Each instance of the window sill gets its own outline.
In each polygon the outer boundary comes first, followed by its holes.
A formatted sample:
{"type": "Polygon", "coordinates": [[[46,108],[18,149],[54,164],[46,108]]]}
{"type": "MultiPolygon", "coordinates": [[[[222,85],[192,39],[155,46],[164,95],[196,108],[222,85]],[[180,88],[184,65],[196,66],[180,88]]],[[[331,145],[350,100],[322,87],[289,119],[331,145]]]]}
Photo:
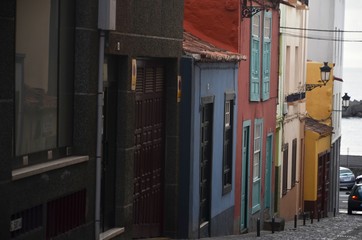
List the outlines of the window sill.
{"type": "Polygon", "coordinates": [[[99,239],[100,240],[109,240],[123,233],[125,229],[124,230],[124,226],[123,228],[114,228],[100,234],[99,239]]]}
{"type": "Polygon", "coordinates": [[[28,177],[43,173],[49,171],[53,170],[58,169],[72,165],[84,162],[89,160],[89,156],[72,156],[70,157],[62,158],[57,160],[44,163],[21,168],[12,171],[12,180],[17,180],[28,177]]]}

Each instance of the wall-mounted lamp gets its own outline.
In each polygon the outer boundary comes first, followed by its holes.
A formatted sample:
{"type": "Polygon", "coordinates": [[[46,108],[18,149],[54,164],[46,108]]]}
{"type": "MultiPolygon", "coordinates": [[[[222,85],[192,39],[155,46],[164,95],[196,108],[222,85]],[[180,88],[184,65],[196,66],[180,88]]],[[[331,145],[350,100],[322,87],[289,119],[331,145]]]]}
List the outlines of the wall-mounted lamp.
{"type": "Polygon", "coordinates": [[[306,91],[310,91],[317,87],[320,87],[325,86],[330,79],[330,73],[331,69],[328,65],[328,62],[324,62],[324,66],[320,67],[320,77],[321,77],[319,81],[317,81],[322,83],[316,84],[306,84],[306,91]]]}
{"type": "Polygon", "coordinates": [[[268,11],[271,9],[279,9],[279,5],[281,1],[282,0],[242,0],[241,11],[241,18],[250,18],[256,14],[257,13],[264,10],[268,11]],[[259,5],[253,5],[253,2],[255,2],[259,5]]]}
{"type": "Polygon", "coordinates": [[[253,6],[253,0],[249,0],[249,7],[248,4],[248,0],[243,0],[242,2],[241,13],[241,17],[244,18],[250,18],[256,14],[257,13],[261,11],[267,9],[263,6],[253,6]]]}
{"type": "Polygon", "coordinates": [[[347,108],[348,108],[350,103],[350,98],[352,97],[348,96],[348,95],[346,92],[345,94],[342,98],[342,109],[340,110],[333,110],[331,111],[338,112],[346,112],[347,108]]]}
{"type": "Polygon", "coordinates": [[[344,110],[348,108],[350,103],[350,95],[349,97],[347,93],[345,93],[345,94],[342,98],[342,107],[344,110]]]}

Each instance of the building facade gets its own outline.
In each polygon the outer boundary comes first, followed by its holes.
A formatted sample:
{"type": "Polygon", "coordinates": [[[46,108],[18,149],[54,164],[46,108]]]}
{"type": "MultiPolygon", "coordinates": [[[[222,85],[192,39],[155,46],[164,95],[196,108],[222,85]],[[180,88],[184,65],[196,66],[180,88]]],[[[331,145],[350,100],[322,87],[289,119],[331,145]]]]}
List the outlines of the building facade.
{"type": "MultiPolygon", "coordinates": [[[[239,232],[255,230],[258,217],[263,225],[264,220],[271,219],[274,213],[274,197],[276,182],[274,167],[274,154],[276,134],[276,106],[278,97],[279,41],[279,3],[268,1],[261,5],[262,9],[268,9],[259,12],[252,16],[240,15],[239,53],[248,55],[248,60],[240,63],[239,72],[238,125],[236,175],[238,182],[236,186],[237,191],[235,195],[235,227],[239,232]]],[[[242,4],[242,8],[248,7],[242,4]]]]}
{"type": "Polygon", "coordinates": [[[1,147],[2,160],[0,191],[2,197],[0,231],[1,239],[103,239],[111,234],[119,238],[166,236],[175,237],[177,233],[177,201],[179,132],[177,91],[178,87],[179,62],[182,52],[182,37],[183,1],[162,1],[143,3],[139,1],[127,1],[120,4],[116,1],[79,1],[7,0],[0,3],[0,27],[7,34],[0,41],[2,59],[0,69],[2,77],[0,103],[4,118],[2,126],[1,147]],[[107,20],[97,19],[102,15],[107,20]]]}
{"type": "Polygon", "coordinates": [[[343,83],[343,47],[344,31],[345,1],[341,0],[334,0],[323,3],[319,1],[310,1],[308,28],[313,29],[322,29],[328,31],[318,31],[314,32],[319,40],[313,39],[308,39],[308,59],[314,61],[334,63],[333,69],[334,73],[333,77],[334,82],[333,89],[333,105],[330,110],[333,129],[333,134],[331,140],[332,150],[331,148],[330,180],[331,188],[329,200],[330,202],[330,206],[329,211],[332,212],[336,209],[338,210],[339,195],[339,171],[340,159],[341,131],[342,99],[343,93],[342,89],[343,83]],[[320,9],[326,9],[323,11],[320,9]]]}
{"type": "Polygon", "coordinates": [[[30,1],[14,0],[7,0],[0,3],[0,29],[5,33],[0,41],[2,60],[0,64],[1,79],[0,102],[3,119],[1,127],[1,154],[0,191],[2,202],[1,207],[0,234],[2,239],[58,239],[65,236],[69,239],[94,239],[94,195],[97,125],[97,90],[98,48],[97,15],[98,1],[89,1],[85,3],[70,1],[50,1],[34,0],[30,1]]]}
{"type": "Polygon", "coordinates": [[[306,99],[304,90],[306,74],[306,43],[305,32],[299,29],[306,29],[308,6],[301,2],[290,3],[290,1],[280,5],[281,14],[280,31],[281,35],[280,58],[279,95],[277,118],[278,123],[277,132],[276,159],[277,157],[276,170],[276,174],[280,180],[280,185],[276,187],[276,205],[279,215],[287,220],[292,220],[294,216],[303,213],[303,181],[304,159],[304,121],[306,113],[305,106],[306,99]]]}
{"type": "Polygon", "coordinates": [[[219,49],[185,31],[184,36],[184,51],[186,56],[182,58],[181,65],[182,86],[181,121],[181,136],[180,187],[179,201],[180,205],[180,238],[199,238],[211,236],[221,236],[233,234],[233,227],[235,172],[235,145],[237,124],[236,120],[237,110],[237,73],[238,63],[241,59],[241,55],[219,49]]]}
{"type": "Polygon", "coordinates": [[[104,217],[104,230],[111,229],[115,227],[124,227],[125,231],[121,237],[127,239],[166,236],[175,237],[177,233],[177,207],[179,152],[179,102],[177,98],[178,89],[179,63],[182,52],[183,31],[182,27],[183,11],[183,1],[164,1],[129,1],[118,3],[115,8],[115,29],[106,32],[104,65],[106,70],[105,92],[107,92],[104,105],[107,110],[105,114],[104,139],[107,144],[104,148],[105,167],[104,176],[104,207],[107,211],[104,217]]]}
{"type": "MultiPolygon", "coordinates": [[[[331,203],[329,198],[331,189],[330,168],[331,162],[330,153],[331,149],[332,123],[330,117],[330,111],[333,101],[333,96],[332,94],[334,81],[330,80],[323,87],[317,87],[306,92],[306,108],[308,113],[305,124],[305,153],[304,188],[304,211],[309,213],[315,218],[319,217],[324,217],[328,215],[329,207],[331,203]]],[[[319,62],[307,62],[307,84],[317,84],[320,77],[320,68],[324,64],[319,62]]],[[[333,70],[331,70],[331,79],[333,75],[333,70]]],[[[331,69],[334,66],[330,65],[331,69]]]]}

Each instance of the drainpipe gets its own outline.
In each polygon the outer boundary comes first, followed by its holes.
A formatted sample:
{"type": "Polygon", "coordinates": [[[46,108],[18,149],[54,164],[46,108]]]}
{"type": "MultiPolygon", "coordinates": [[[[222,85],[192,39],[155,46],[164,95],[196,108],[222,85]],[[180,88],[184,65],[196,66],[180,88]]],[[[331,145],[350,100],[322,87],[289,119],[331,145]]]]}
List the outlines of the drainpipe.
{"type": "Polygon", "coordinates": [[[103,113],[103,72],[104,54],[105,32],[102,30],[100,30],[99,45],[99,58],[98,81],[97,105],[97,125],[96,160],[96,178],[95,201],[95,240],[99,240],[101,224],[101,218],[100,220],[101,210],[101,186],[102,164],[102,141],[103,123],[102,119],[103,113]]]}

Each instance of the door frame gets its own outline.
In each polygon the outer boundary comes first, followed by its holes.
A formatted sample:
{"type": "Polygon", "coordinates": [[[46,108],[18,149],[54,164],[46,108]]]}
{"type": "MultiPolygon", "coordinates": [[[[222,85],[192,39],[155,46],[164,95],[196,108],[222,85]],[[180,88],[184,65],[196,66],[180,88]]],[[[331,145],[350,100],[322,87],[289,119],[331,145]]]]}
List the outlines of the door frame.
{"type": "Polygon", "coordinates": [[[269,133],[267,136],[266,141],[266,160],[265,179],[265,192],[264,203],[264,207],[269,209],[269,213],[270,215],[272,213],[271,209],[272,205],[272,183],[272,170],[273,150],[273,133],[269,133]]]}
{"type": "Polygon", "coordinates": [[[211,95],[212,96],[206,96],[201,98],[200,125],[200,147],[199,170],[199,186],[200,184],[199,193],[199,211],[198,232],[198,236],[199,238],[204,237],[209,237],[211,232],[211,215],[212,193],[212,167],[213,161],[212,163],[213,155],[213,135],[215,103],[215,96],[211,95]],[[208,221],[202,222],[201,221],[201,206],[200,202],[201,198],[201,186],[200,181],[202,176],[201,175],[201,167],[202,153],[203,155],[201,143],[202,141],[202,127],[203,121],[202,123],[203,118],[202,113],[203,115],[203,109],[206,104],[212,104],[212,109],[211,132],[211,136],[210,143],[211,147],[209,176],[209,184],[208,182],[209,190],[209,195],[207,200],[208,204],[208,213],[209,217],[208,221]]]}
{"type": "Polygon", "coordinates": [[[242,158],[241,181],[241,200],[240,205],[241,203],[240,210],[240,230],[241,232],[248,228],[249,224],[249,197],[250,175],[250,154],[251,132],[251,120],[247,120],[242,123],[243,129],[242,136],[242,144],[241,148],[242,154],[242,158]],[[248,142],[246,147],[244,150],[244,140],[245,136],[248,142]]]}

